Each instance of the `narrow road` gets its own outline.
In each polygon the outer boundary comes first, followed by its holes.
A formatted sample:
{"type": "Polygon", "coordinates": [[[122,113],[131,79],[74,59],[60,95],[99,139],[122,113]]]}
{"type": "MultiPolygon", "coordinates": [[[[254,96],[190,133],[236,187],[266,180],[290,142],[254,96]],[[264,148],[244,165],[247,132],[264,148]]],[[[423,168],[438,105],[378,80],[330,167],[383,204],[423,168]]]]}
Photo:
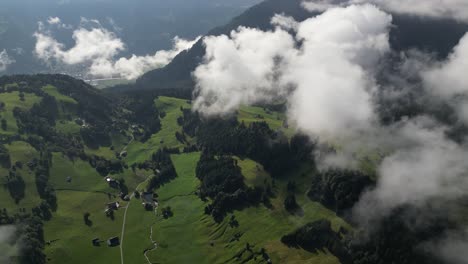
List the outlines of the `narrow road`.
{"type": "MultiPolygon", "coordinates": [[[[132,193],[126,207],[125,208],[122,226],[121,236],[120,247],[121,260],[121,264],[124,264],[123,246],[125,229],[126,220],[127,212],[128,209],[134,196],[134,192],[132,192],[132,193]]],[[[155,175],[151,174],[142,182],[134,189],[137,190],[138,190],[142,184],[144,184],[149,178],[154,176],[155,175]]]]}

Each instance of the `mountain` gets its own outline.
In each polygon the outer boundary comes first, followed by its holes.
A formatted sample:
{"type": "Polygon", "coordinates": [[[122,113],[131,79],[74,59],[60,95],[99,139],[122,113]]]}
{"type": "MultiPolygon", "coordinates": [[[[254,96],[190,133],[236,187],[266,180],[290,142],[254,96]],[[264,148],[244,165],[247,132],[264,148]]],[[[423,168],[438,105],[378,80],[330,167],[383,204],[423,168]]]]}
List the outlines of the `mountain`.
{"type": "MultiPolygon", "coordinates": [[[[204,34],[213,27],[228,22],[230,18],[241,13],[248,7],[260,1],[258,0],[245,0],[233,2],[224,0],[220,1],[211,0],[189,1],[164,1],[160,0],[152,1],[137,0],[133,1],[63,1],[49,0],[33,1],[25,0],[17,1],[5,0],[0,2],[0,53],[5,49],[16,62],[8,66],[5,72],[0,72],[0,74],[22,74],[54,72],[61,73],[60,69],[52,69],[45,63],[33,56],[36,40],[33,35],[39,28],[37,22],[42,21],[46,30],[50,31],[56,40],[69,48],[75,44],[72,36],[73,30],[83,26],[87,28],[90,24],[82,25],[82,18],[98,20],[101,26],[112,32],[125,43],[127,49],[120,54],[120,56],[128,57],[134,54],[141,56],[155,53],[159,50],[167,50],[172,48],[174,36],[178,36],[185,39],[194,39],[198,36],[204,34]],[[59,17],[62,24],[50,25],[47,20],[51,17],[59,17]]],[[[94,28],[99,25],[91,24],[94,28]]]]}
{"type": "MultiPolygon", "coordinates": [[[[464,24],[450,19],[441,19],[427,18],[408,15],[403,15],[393,14],[393,23],[395,26],[391,29],[390,36],[390,42],[393,49],[397,51],[406,50],[412,48],[416,48],[436,53],[441,57],[445,57],[458,42],[468,29],[468,24],[464,24]]],[[[163,68],[150,71],[139,78],[136,83],[136,89],[154,89],[183,88],[192,89],[194,85],[191,74],[203,59],[205,52],[203,45],[203,40],[199,40],[191,49],[176,56],[170,64],[163,68]]],[[[241,26],[257,28],[264,30],[271,29],[270,21],[274,14],[279,14],[283,13],[294,18],[298,21],[302,21],[315,15],[302,8],[300,0],[267,0],[251,8],[222,27],[218,27],[210,31],[207,35],[219,35],[224,34],[229,35],[230,32],[241,26]]]]}

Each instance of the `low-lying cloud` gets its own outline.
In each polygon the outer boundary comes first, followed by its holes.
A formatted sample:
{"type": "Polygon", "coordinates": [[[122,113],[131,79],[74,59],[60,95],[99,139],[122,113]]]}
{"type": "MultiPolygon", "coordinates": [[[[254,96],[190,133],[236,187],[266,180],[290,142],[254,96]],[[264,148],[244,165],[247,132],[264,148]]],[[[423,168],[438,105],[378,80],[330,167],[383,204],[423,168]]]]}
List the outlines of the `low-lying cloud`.
{"type": "Polygon", "coordinates": [[[374,110],[371,99],[375,86],[372,70],[381,57],[389,50],[388,39],[388,31],[392,18],[372,5],[333,9],[321,15],[299,23],[280,16],[275,16],[273,21],[277,26],[275,30],[264,32],[256,29],[242,28],[232,32],[230,36],[208,37],[204,39],[206,50],[205,62],[195,70],[194,75],[197,82],[197,97],[194,103],[194,109],[208,115],[221,115],[235,111],[241,104],[251,104],[283,98],[287,98],[289,119],[300,131],[317,136],[339,138],[351,136],[370,127],[375,120],[374,110]],[[287,33],[295,27],[294,34],[287,33]]]}
{"type": "MultiPolygon", "coordinates": [[[[74,30],[72,36],[74,43],[72,47],[67,49],[65,45],[56,40],[52,35],[51,31],[44,28],[44,24],[40,23],[39,30],[33,34],[36,39],[36,43],[34,53],[38,58],[47,63],[61,63],[65,65],[83,65],[87,67],[88,74],[93,77],[116,77],[128,79],[135,79],[147,71],[167,65],[178,53],[191,47],[198,39],[193,41],[189,41],[176,37],[174,41],[173,49],[169,50],[158,51],[153,55],[139,56],[133,54],[130,58],[120,57],[117,56],[126,49],[125,43],[114,33],[105,28],[96,20],[91,20],[83,18],[80,27],[74,30]]],[[[48,24],[55,25],[62,25],[59,18],[49,18],[48,24]]]]}
{"type": "Polygon", "coordinates": [[[14,226],[8,225],[3,225],[5,226],[0,226],[0,249],[2,253],[0,255],[0,263],[13,263],[11,258],[18,256],[18,249],[14,242],[15,241],[14,237],[16,233],[16,229],[14,226]]]}
{"type": "MultiPolygon", "coordinates": [[[[447,136],[449,128],[425,114],[384,125],[379,122],[377,91],[382,92],[383,87],[401,86],[400,91],[390,95],[396,98],[407,96],[406,90],[421,86],[421,96],[449,104],[458,109],[458,118],[468,120],[468,78],[466,74],[468,55],[468,36],[463,37],[446,61],[438,61],[421,51],[408,51],[400,66],[400,70],[387,83],[381,84],[376,80],[377,73],[391,53],[389,42],[389,33],[392,17],[373,4],[336,6],[336,2],[322,1],[323,13],[300,23],[282,15],[275,15],[272,19],[275,30],[267,31],[242,27],[226,35],[205,37],[206,55],[203,62],[193,73],[196,84],[194,110],[208,116],[223,116],[234,112],[243,104],[287,102],[287,120],[298,130],[323,143],[337,143],[341,146],[338,155],[326,156],[319,164],[349,167],[355,165],[355,154],[362,149],[368,151],[383,150],[384,156],[377,166],[377,179],[376,187],[366,192],[353,210],[354,216],[364,227],[371,223],[377,223],[397,209],[407,205],[422,209],[435,203],[450,203],[466,196],[468,192],[468,166],[466,162],[468,146],[456,142],[447,136]]],[[[462,263],[455,260],[447,259],[451,263],[462,263]]],[[[444,248],[448,252],[455,248],[444,248]]]]}
{"type": "Polygon", "coordinates": [[[451,102],[458,110],[459,114],[464,122],[468,125],[468,77],[465,70],[468,69],[468,32],[460,41],[458,45],[454,49],[452,53],[446,61],[433,66],[428,70],[422,73],[422,77],[424,81],[425,86],[429,92],[438,97],[440,97],[451,102]]]}
{"type": "Polygon", "coordinates": [[[353,4],[362,4],[367,3],[376,5],[387,11],[396,13],[430,17],[439,18],[452,18],[461,21],[468,22],[468,2],[464,0],[306,0],[303,4],[309,11],[324,11],[332,7],[339,5],[343,6],[353,4]]]}
{"type": "Polygon", "coordinates": [[[12,64],[16,62],[15,61],[12,57],[10,57],[5,49],[4,50],[0,52],[0,72],[6,71],[7,67],[12,64]]]}

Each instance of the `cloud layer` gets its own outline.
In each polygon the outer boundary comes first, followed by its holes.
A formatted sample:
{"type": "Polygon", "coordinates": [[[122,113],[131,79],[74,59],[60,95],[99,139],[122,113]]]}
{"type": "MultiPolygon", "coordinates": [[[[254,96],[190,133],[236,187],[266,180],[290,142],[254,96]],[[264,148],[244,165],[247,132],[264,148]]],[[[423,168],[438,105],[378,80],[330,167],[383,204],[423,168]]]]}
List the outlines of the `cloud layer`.
{"type": "MultiPolygon", "coordinates": [[[[428,206],[455,201],[468,193],[468,166],[465,161],[468,156],[468,146],[455,142],[447,136],[447,127],[423,114],[388,125],[381,124],[378,120],[376,91],[386,90],[379,86],[399,86],[400,92],[389,95],[398,99],[407,96],[405,90],[422,87],[421,96],[452,105],[458,112],[458,118],[468,123],[468,76],[465,72],[468,67],[468,34],[462,38],[446,61],[435,61],[431,56],[420,51],[409,51],[402,58],[401,69],[390,78],[389,83],[379,84],[376,79],[376,73],[391,52],[388,37],[392,17],[377,7],[371,4],[335,6],[336,2],[323,1],[319,3],[325,12],[300,23],[287,16],[276,15],[271,19],[276,29],[268,31],[240,27],[229,35],[205,37],[206,55],[204,61],[193,74],[197,84],[193,109],[207,116],[223,116],[234,112],[243,104],[287,102],[287,119],[300,131],[321,142],[340,143],[339,154],[325,157],[326,165],[352,166],[357,152],[363,149],[370,151],[382,150],[386,153],[377,167],[378,180],[375,188],[365,193],[353,211],[353,215],[364,227],[371,223],[377,225],[380,220],[399,207],[409,205],[424,210],[428,206]]],[[[450,255],[443,253],[462,248],[468,240],[463,237],[459,239],[446,239],[441,258],[450,255]]],[[[451,263],[464,263],[457,259],[445,258],[451,263]]],[[[419,215],[420,220],[430,219],[423,215],[419,215]]]]}
{"type": "Polygon", "coordinates": [[[320,16],[298,23],[277,15],[272,21],[278,26],[274,31],[263,32],[256,29],[244,28],[232,32],[230,36],[208,37],[204,40],[206,51],[205,62],[195,70],[194,75],[197,82],[197,96],[193,108],[207,115],[221,115],[232,112],[242,104],[252,104],[287,97],[289,108],[288,114],[290,121],[296,124],[298,129],[313,135],[336,137],[346,137],[370,127],[375,118],[371,99],[375,84],[370,70],[389,49],[388,40],[388,28],[391,23],[391,17],[373,6],[367,5],[333,9],[320,16]],[[295,27],[294,36],[287,32],[295,27]]]}
{"type": "Polygon", "coordinates": [[[339,5],[360,4],[367,3],[376,5],[387,11],[396,13],[441,18],[452,18],[461,21],[468,22],[468,2],[464,0],[306,0],[303,5],[310,11],[323,11],[334,6],[339,5]]]}
{"type": "MultiPolygon", "coordinates": [[[[162,51],[158,51],[153,55],[141,56],[133,55],[129,58],[121,57],[117,57],[121,52],[125,50],[125,43],[112,32],[102,27],[99,21],[84,19],[83,17],[80,27],[73,31],[74,46],[67,49],[64,44],[57,41],[49,30],[45,30],[44,24],[40,23],[39,30],[35,32],[36,43],[34,53],[37,57],[45,62],[50,63],[54,62],[69,65],[83,65],[88,67],[88,74],[92,77],[116,77],[128,79],[135,79],[147,71],[167,65],[178,53],[191,47],[198,40],[190,41],[184,40],[177,37],[174,40],[174,45],[172,50],[162,51]]],[[[62,25],[60,19],[51,17],[47,22],[51,25],[62,25]]]]}
{"type": "Polygon", "coordinates": [[[460,116],[465,123],[468,124],[468,78],[465,70],[468,69],[468,32],[460,41],[458,45],[454,49],[452,53],[446,61],[432,66],[426,71],[421,74],[424,81],[425,86],[429,93],[448,101],[457,108],[460,116]]]}
{"type": "Polygon", "coordinates": [[[0,72],[2,72],[6,70],[9,65],[15,63],[15,60],[9,56],[6,50],[4,48],[4,50],[0,52],[0,72]]]}

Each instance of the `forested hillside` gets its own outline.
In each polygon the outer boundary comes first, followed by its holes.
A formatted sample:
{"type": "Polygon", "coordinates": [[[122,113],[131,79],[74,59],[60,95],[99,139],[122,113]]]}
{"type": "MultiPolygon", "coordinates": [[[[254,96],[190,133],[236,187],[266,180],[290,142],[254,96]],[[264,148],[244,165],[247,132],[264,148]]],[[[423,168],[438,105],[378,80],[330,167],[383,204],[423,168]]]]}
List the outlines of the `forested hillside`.
{"type": "MultiPolygon", "coordinates": [[[[390,43],[395,50],[401,51],[413,48],[423,49],[429,52],[433,52],[444,58],[458,42],[459,40],[468,29],[468,24],[449,19],[445,19],[423,18],[409,15],[393,14],[393,22],[394,26],[390,33],[390,43]]],[[[189,50],[180,54],[169,64],[166,67],[148,72],[137,80],[136,87],[138,89],[194,88],[194,84],[191,74],[202,61],[205,54],[205,49],[202,38],[189,50]]],[[[231,31],[236,29],[240,26],[256,28],[264,30],[272,29],[271,18],[276,14],[282,14],[293,17],[297,21],[302,21],[312,16],[312,13],[304,9],[301,5],[302,0],[267,0],[251,8],[225,25],[214,29],[207,33],[206,36],[229,35],[231,31]]],[[[114,90],[119,90],[118,86],[114,90]]],[[[122,90],[126,87],[120,87],[122,90]]]]}
{"type": "Polygon", "coordinates": [[[320,172],[315,167],[312,156],[317,145],[306,137],[292,132],[287,126],[280,106],[267,105],[243,108],[228,118],[206,119],[191,111],[191,100],[162,96],[155,93],[126,93],[118,98],[101,92],[75,79],[60,75],[38,75],[34,76],[14,76],[1,78],[1,176],[2,224],[15,225],[17,235],[12,242],[11,258],[23,263],[83,263],[92,260],[101,263],[124,261],[179,263],[195,260],[199,263],[285,263],[374,263],[377,258],[383,263],[416,263],[433,263],[412,246],[412,241],[426,241],[450,226],[445,222],[415,230],[407,230],[401,225],[397,214],[388,219],[389,225],[363,244],[347,214],[363,192],[375,183],[367,156],[363,156],[363,166],[357,171],[335,170],[320,172]],[[115,247],[107,247],[106,240],[115,236],[119,240],[115,247]],[[381,249],[391,247],[391,252],[381,249]]]}

